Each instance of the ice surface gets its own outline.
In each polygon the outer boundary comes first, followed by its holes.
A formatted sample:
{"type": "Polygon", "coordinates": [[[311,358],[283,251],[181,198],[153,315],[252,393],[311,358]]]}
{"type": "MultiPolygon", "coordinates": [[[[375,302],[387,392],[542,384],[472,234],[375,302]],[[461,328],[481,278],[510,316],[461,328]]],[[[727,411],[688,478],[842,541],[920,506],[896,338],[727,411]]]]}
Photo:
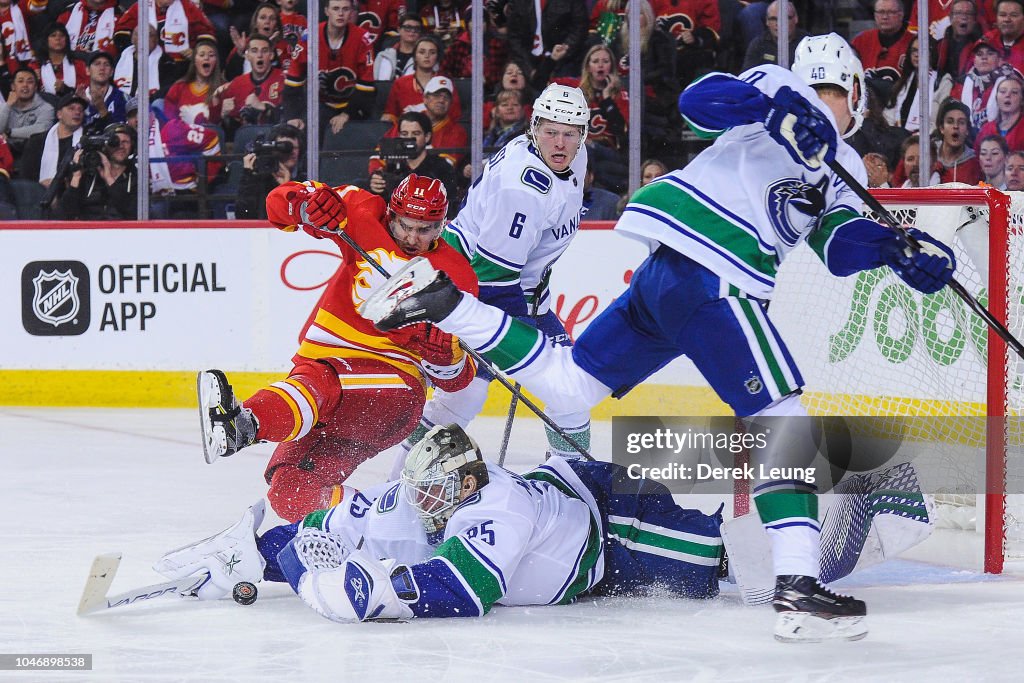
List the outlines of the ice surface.
{"type": "MultiPolygon", "coordinates": [[[[748,608],[727,588],[718,599],[703,602],[652,598],[587,600],[568,607],[496,608],[484,619],[419,621],[402,624],[337,625],[324,620],[297,600],[286,586],[261,583],[259,601],[246,608],[227,600],[208,603],[167,598],[80,618],[74,614],[93,556],[117,550],[125,554],[112,593],[163,580],[149,566],[166,551],[228,527],[266,490],[261,474],[272,447],[263,444],[211,466],[203,461],[194,410],[0,409],[3,484],[0,488],[0,580],[0,650],[7,653],[93,653],[93,672],[0,673],[0,680],[51,681],[456,681],[643,680],[676,681],[858,680],[1019,680],[1023,663],[1024,583],[1021,576],[992,577],[915,562],[895,561],[849,578],[845,587],[868,601],[870,634],[863,642],[784,646],[771,638],[774,615],[768,607],[748,608]]],[[[518,420],[507,466],[522,471],[535,464],[545,448],[539,421],[518,420]]],[[[485,417],[470,429],[486,450],[496,451],[504,420],[485,417]]],[[[363,486],[381,480],[391,463],[371,461],[357,471],[350,483],[363,486]]],[[[608,425],[597,425],[595,444],[607,439],[608,425]]],[[[715,501],[690,501],[711,510],[715,501]]]]}

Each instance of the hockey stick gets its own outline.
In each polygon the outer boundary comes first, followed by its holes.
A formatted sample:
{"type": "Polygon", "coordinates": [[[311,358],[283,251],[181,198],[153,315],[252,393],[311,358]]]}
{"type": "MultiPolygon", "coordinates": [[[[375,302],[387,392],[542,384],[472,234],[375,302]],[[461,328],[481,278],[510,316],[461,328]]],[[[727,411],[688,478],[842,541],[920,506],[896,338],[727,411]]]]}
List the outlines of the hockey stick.
{"type": "MultiPolygon", "coordinates": [[[[492,363],[475,350],[460,340],[460,347],[477,362],[478,366],[484,367],[508,390],[533,412],[548,426],[563,438],[584,457],[590,460],[595,460],[592,455],[571,436],[561,428],[537,406],[529,399],[492,363]]],[[[373,267],[380,274],[387,278],[391,277],[390,273],[374,258],[367,252],[349,235],[344,231],[340,231],[324,229],[324,232],[339,236],[373,267]]]]}
{"type": "MultiPolygon", "coordinates": [[[[502,441],[498,455],[498,466],[502,467],[507,454],[507,450],[519,399],[518,393],[513,393],[511,398],[508,412],[504,428],[502,441]]],[[[535,319],[539,308],[540,298],[539,293],[535,290],[533,299],[530,310],[530,316],[535,319]]],[[[550,272],[550,265],[541,275],[538,282],[543,284],[547,276],[550,272]]],[[[513,383],[517,389],[521,389],[521,385],[517,382],[513,383]]]]}
{"type": "Polygon", "coordinates": [[[121,558],[121,553],[110,553],[97,556],[94,560],[77,611],[78,617],[167,595],[176,595],[182,597],[193,596],[195,591],[208,580],[208,575],[190,576],[175,580],[146,586],[109,596],[107,594],[116,574],[121,558]]]}
{"type": "MultiPolygon", "coordinates": [[[[835,159],[826,162],[831,170],[854,191],[869,208],[882,218],[885,223],[901,234],[912,248],[921,249],[920,243],[910,235],[906,228],[862,185],[842,166],[835,159]]],[[[958,281],[954,278],[946,285],[955,292],[965,304],[987,323],[1019,357],[1024,358],[1024,346],[958,281]]]]}

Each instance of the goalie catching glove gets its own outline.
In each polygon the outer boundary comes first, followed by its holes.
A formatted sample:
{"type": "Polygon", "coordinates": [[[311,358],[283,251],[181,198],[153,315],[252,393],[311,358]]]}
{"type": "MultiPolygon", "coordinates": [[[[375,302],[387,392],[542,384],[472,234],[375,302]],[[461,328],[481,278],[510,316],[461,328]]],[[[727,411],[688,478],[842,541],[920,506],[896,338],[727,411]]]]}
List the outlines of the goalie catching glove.
{"type": "Polygon", "coordinates": [[[268,195],[267,202],[268,218],[276,227],[287,230],[293,226],[301,227],[305,232],[319,239],[346,228],[348,220],[346,208],[337,191],[332,187],[318,183],[288,183],[277,188],[268,195]]]}
{"type": "Polygon", "coordinates": [[[800,94],[787,86],[783,86],[776,93],[764,123],[772,139],[784,147],[794,161],[812,170],[818,170],[824,162],[829,162],[835,159],[837,145],[837,136],[835,128],[827,116],[800,94]]]}
{"type": "Polygon", "coordinates": [[[883,261],[908,285],[925,294],[931,294],[940,290],[952,279],[956,266],[955,258],[951,249],[946,245],[920,230],[909,228],[906,235],[901,232],[894,232],[892,239],[880,245],[880,254],[883,261]],[[917,244],[912,244],[911,239],[916,240],[917,244]]]}

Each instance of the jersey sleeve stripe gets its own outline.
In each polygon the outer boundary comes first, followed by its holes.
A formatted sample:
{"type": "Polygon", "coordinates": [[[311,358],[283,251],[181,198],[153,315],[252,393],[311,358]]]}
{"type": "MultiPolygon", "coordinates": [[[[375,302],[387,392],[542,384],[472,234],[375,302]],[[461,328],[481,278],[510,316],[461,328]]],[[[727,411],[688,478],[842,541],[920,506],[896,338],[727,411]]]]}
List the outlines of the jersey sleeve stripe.
{"type": "Polygon", "coordinates": [[[468,242],[462,232],[456,227],[454,223],[450,223],[445,230],[441,238],[457,251],[469,260],[470,258],[468,242]]]}
{"type": "Polygon", "coordinates": [[[521,271],[525,264],[520,264],[501,257],[489,251],[478,245],[478,253],[483,255],[489,260],[495,263],[517,271],[521,271]]]}
{"type": "Polygon", "coordinates": [[[501,322],[498,326],[492,337],[475,348],[482,353],[488,351],[492,346],[497,344],[501,341],[511,325],[511,319],[507,314],[503,314],[501,322]]]}
{"type": "Polygon", "coordinates": [[[434,559],[441,559],[447,561],[453,572],[478,600],[482,608],[482,613],[486,613],[494,603],[504,595],[501,583],[491,568],[483,564],[467,547],[463,540],[458,537],[453,537],[438,547],[434,559]]]}

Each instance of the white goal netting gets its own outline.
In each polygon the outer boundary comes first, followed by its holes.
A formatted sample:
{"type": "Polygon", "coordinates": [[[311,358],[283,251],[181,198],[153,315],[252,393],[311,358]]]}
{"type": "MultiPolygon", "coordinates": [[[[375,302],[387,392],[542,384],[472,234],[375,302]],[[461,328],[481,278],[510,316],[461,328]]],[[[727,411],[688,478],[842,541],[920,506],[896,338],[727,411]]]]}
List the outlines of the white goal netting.
{"type": "MultiPolygon", "coordinates": [[[[986,567],[997,554],[999,560],[1024,558],[1024,468],[1020,414],[1024,411],[1024,363],[1009,351],[999,372],[988,373],[988,326],[948,288],[926,298],[905,285],[885,267],[842,279],[833,277],[805,244],[784,262],[772,304],[772,314],[800,367],[806,382],[804,404],[815,415],[915,417],[891,423],[903,439],[913,440],[926,455],[915,460],[926,492],[933,495],[938,525],[983,532],[985,505],[1004,507],[998,535],[986,547],[986,567]],[[993,490],[991,474],[1001,474],[1002,486],[993,490]],[[1005,414],[1008,419],[995,421],[989,416],[1005,414]]],[[[1024,192],[1012,197],[1008,226],[1003,226],[979,197],[984,193],[972,188],[973,200],[961,190],[948,187],[889,192],[883,203],[906,226],[916,226],[952,244],[958,260],[956,278],[984,305],[1008,310],[1007,328],[1020,340],[1024,334],[1024,192]],[[1007,286],[1003,294],[989,292],[990,274],[998,268],[1005,274],[1007,286]],[[989,239],[995,240],[995,259],[988,263],[989,239]]]]}

